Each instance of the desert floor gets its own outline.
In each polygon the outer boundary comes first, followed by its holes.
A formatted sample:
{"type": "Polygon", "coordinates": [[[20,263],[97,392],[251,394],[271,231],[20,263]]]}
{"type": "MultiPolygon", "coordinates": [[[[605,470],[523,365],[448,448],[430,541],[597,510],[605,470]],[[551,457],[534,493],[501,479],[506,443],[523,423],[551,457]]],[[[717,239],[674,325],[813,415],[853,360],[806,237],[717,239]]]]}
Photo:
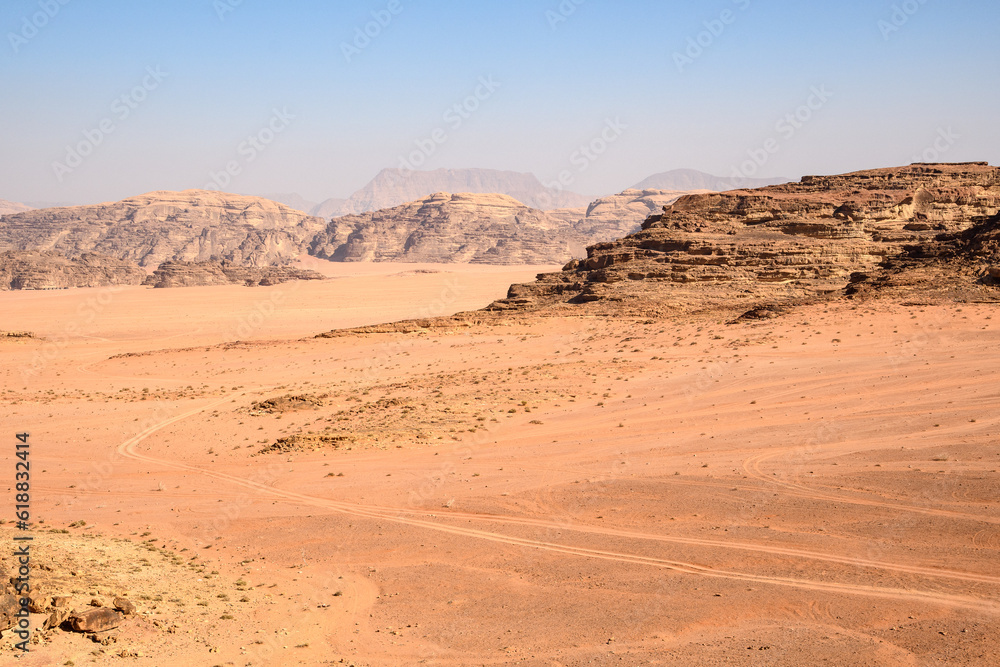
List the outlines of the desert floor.
{"type": "MultiPolygon", "coordinates": [[[[733,324],[711,314],[660,321],[593,318],[517,319],[503,326],[310,338],[329,329],[478,308],[542,269],[420,266],[360,266],[335,280],[274,287],[0,293],[0,330],[32,330],[37,338],[0,339],[7,498],[13,495],[15,432],[30,430],[36,563],[46,594],[69,594],[80,610],[93,598],[126,595],[140,608],[104,645],[62,630],[35,634],[41,642],[17,664],[282,665],[886,665],[993,664],[1000,644],[1000,383],[1000,326],[990,305],[834,304],[801,308],[772,321],[733,324]]],[[[13,545],[10,521],[0,527],[0,541],[13,545]]],[[[5,632],[0,662],[9,662],[11,636],[5,632]]]]}

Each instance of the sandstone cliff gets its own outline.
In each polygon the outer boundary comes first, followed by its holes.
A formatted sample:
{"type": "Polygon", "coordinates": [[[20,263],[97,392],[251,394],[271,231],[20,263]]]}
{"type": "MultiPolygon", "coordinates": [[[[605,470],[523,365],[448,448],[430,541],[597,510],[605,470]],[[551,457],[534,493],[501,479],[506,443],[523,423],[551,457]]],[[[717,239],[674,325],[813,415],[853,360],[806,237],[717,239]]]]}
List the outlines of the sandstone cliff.
{"type": "Polygon", "coordinates": [[[114,285],[140,285],[146,276],[146,272],[132,262],[93,253],[85,253],[78,257],[70,259],[56,252],[20,251],[0,252],[0,290],[10,290],[57,289],[77,287],[100,287],[114,285]]]}
{"type": "Polygon", "coordinates": [[[572,225],[545,212],[530,208],[509,196],[497,194],[458,194],[438,193],[423,199],[389,209],[332,219],[325,231],[314,239],[309,252],[317,257],[337,261],[461,262],[495,264],[542,264],[561,263],[582,252],[588,239],[574,230],[572,225]]]}
{"type": "Polygon", "coordinates": [[[52,250],[71,257],[93,252],[133,262],[143,267],[153,268],[166,261],[202,261],[222,259],[250,266],[261,266],[286,262],[301,254],[314,235],[325,227],[326,222],[266,199],[199,190],[181,192],[154,192],[117,202],[97,205],[37,210],[4,216],[0,220],[0,250],[52,250]]]}
{"type": "Polygon", "coordinates": [[[144,280],[144,284],[159,288],[223,285],[236,284],[248,286],[268,286],[296,280],[326,280],[325,276],[317,272],[285,266],[246,267],[222,260],[213,260],[204,262],[165,262],[144,280]]]}
{"type": "MultiPolygon", "coordinates": [[[[616,241],[590,246],[585,259],[571,261],[562,272],[542,275],[536,283],[511,286],[508,298],[491,305],[492,310],[552,308],[564,310],[575,304],[589,303],[593,311],[659,313],[698,308],[747,306],[843,293],[848,285],[858,286],[891,269],[901,275],[929,262],[975,265],[970,274],[985,275],[997,259],[995,238],[989,235],[1000,210],[1000,170],[985,163],[917,164],[908,167],[871,170],[836,176],[802,178],[801,182],[763,188],[683,197],[644,223],[642,231],[616,241]]],[[[985,281],[970,277],[962,282],[970,288],[994,289],[985,281]]]]}

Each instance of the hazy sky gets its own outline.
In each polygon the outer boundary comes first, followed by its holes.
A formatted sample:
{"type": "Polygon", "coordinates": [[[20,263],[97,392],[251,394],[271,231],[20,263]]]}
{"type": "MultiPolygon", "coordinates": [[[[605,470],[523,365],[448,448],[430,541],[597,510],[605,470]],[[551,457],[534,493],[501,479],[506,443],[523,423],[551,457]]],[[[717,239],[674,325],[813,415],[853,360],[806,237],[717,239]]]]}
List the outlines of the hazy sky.
{"type": "Polygon", "coordinates": [[[312,200],[350,195],[382,169],[406,161],[423,168],[477,167],[527,171],[550,183],[562,177],[566,188],[592,196],[617,192],[656,172],[689,167],[721,175],[796,176],[911,163],[915,159],[1000,161],[998,5],[994,0],[842,0],[824,3],[751,0],[697,2],[565,0],[387,0],[346,2],[238,0],[7,0],[0,5],[0,85],[0,199],[91,204],[159,189],[178,190],[216,184],[229,191],[255,194],[297,192],[312,200]]]}

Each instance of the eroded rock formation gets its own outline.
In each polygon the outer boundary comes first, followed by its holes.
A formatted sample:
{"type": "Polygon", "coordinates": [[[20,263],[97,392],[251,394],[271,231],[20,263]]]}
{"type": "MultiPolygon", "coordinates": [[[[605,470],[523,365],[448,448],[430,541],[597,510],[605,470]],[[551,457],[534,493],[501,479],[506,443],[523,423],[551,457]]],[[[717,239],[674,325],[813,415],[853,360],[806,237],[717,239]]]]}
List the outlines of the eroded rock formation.
{"type": "Polygon", "coordinates": [[[113,203],[85,206],[36,210],[5,216],[0,221],[0,250],[52,250],[70,258],[92,252],[132,262],[150,270],[167,261],[199,262],[214,259],[222,259],[249,266],[262,266],[286,262],[301,254],[314,235],[325,227],[326,222],[265,199],[200,190],[154,192],[113,203]]]}
{"type": "Polygon", "coordinates": [[[159,288],[223,285],[235,284],[249,286],[270,286],[294,280],[325,280],[324,276],[318,272],[285,266],[268,266],[258,267],[244,266],[222,260],[213,260],[204,262],[165,262],[145,279],[144,284],[159,288]]]}
{"type": "Polygon", "coordinates": [[[462,262],[493,264],[542,264],[561,263],[582,252],[588,240],[565,221],[539,210],[533,209],[506,195],[437,193],[429,197],[393,208],[332,219],[324,233],[317,235],[308,252],[318,257],[338,261],[462,262]]]}
{"type": "Polygon", "coordinates": [[[842,292],[850,283],[856,285],[900,262],[960,262],[981,265],[969,271],[985,275],[996,258],[996,239],[990,227],[1000,211],[1000,170],[985,163],[917,164],[908,167],[872,170],[836,176],[809,176],[799,182],[756,189],[686,196],[647,220],[641,231],[618,240],[589,246],[586,259],[570,261],[562,272],[541,275],[536,283],[511,286],[508,298],[490,306],[494,310],[534,308],[589,303],[597,310],[651,312],[784,301],[842,292]]]}
{"type": "Polygon", "coordinates": [[[117,285],[140,285],[146,277],[146,272],[132,262],[94,253],[86,253],[71,259],[56,252],[20,251],[0,252],[0,290],[15,290],[60,289],[78,287],[99,287],[117,285]]]}

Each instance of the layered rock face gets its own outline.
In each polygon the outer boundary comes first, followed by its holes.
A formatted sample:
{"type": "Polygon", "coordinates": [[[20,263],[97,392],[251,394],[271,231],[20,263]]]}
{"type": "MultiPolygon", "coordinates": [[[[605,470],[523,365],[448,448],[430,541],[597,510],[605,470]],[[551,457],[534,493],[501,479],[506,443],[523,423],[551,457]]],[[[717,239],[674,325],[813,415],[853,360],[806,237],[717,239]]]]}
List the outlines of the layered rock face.
{"type": "MultiPolygon", "coordinates": [[[[802,178],[801,182],[755,189],[686,196],[644,222],[642,231],[616,241],[589,246],[586,259],[570,262],[561,273],[541,275],[536,283],[512,286],[507,299],[492,304],[494,310],[588,303],[611,310],[632,306],[636,311],[659,311],[780,301],[838,292],[852,282],[852,274],[868,275],[885,269],[891,260],[906,257],[918,262],[921,255],[960,256],[959,241],[990,221],[1000,213],[1000,170],[985,163],[917,164],[908,167],[872,170],[836,176],[802,178]],[[932,254],[920,248],[936,248],[932,254]]],[[[994,261],[981,256],[982,263],[994,261]]]]}
{"type": "Polygon", "coordinates": [[[266,199],[199,190],[180,192],[155,192],[117,202],[97,205],[38,210],[4,216],[0,221],[0,250],[53,250],[71,258],[91,251],[133,263],[152,269],[167,261],[192,262],[223,259],[249,266],[262,266],[287,262],[302,253],[314,235],[325,227],[326,222],[266,199]]]}
{"type": "Polygon", "coordinates": [[[56,252],[20,251],[0,252],[0,290],[12,290],[59,289],[81,287],[99,287],[115,285],[140,285],[146,277],[146,272],[132,262],[94,253],[85,253],[78,257],[70,259],[56,252]]]}
{"type": "Polygon", "coordinates": [[[222,260],[214,260],[205,262],[166,262],[145,279],[143,284],[158,288],[222,285],[236,284],[248,286],[270,286],[294,280],[326,280],[325,276],[317,272],[285,266],[246,267],[222,260]]]}
{"type": "Polygon", "coordinates": [[[587,243],[615,239],[637,230],[651,212],[673,202],[686,193],[630,190],[623,193],[597,200],[588,207],[543,211],[530,208],[511,197],[498,194],[440,193],[390,209],[332,219],[325,232],[317,236],[310,248],[310,254],[335,261],[395,261],[444,263],[463,262],[497,264],[531,264],[562,263],[575,256],[582,256],[587,243]]]}
{"type": "Polygon", "coordinates": [[[315,238],[308,252],[316,257],[338,261],[458,262],[496,264],[541,264],[562,263],[572,256],[581,254],[588,239],[577,232],[566,222],[539,210],[532,209],[505,194],[438,194],[394,208],[333,219],[325,232],[315,238]]]}
{"type": "MultiPolygon", "coordinates": [[[[483,194],[499,193],[507,195],[531,207],[543,210],[586,206],[589,199],[578,194],[546,188],[533,174],[485,169],[441,169],[430,171],[409,171],[397,169],[384,169],[373,180],[343,203],[337,215],[351,215],[391,208],[426,197],[436,192],[457,192],[483,194]]],[[[324,211],[330,210],[328,202],[324,202],[324,211]]]]}

